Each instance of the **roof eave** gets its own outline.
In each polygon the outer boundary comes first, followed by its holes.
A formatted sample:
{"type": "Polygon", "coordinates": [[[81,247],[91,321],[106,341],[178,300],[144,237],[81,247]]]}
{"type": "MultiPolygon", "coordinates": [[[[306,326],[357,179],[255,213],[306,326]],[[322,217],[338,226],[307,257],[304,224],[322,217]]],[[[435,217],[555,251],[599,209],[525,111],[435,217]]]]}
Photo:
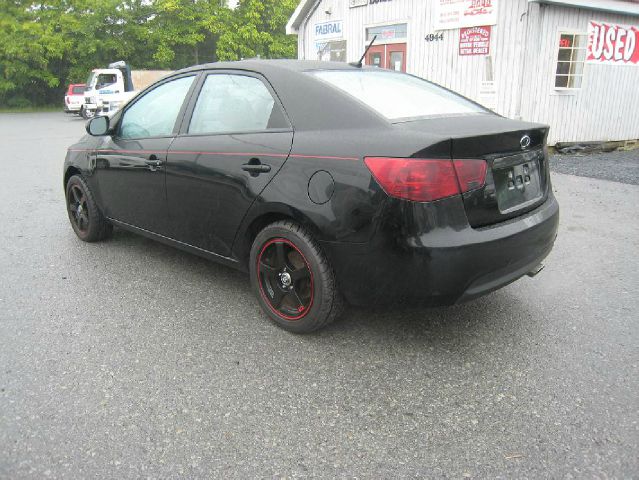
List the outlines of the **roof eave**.
{"type": "Polygon", "coordinates": [[[639,16],[639,4],[633,2],[618,0],[599,0],[595,2],[587,0],[528,0],[529,3],[536,3],[567,7],[578,8],[597,11],[635,16],[639,16]]]}
{"type": "Polygon", "coordinates": [[[301,24],[308,14],[316,0],[302,0],[299,4],[295,10],[287,23],[286,28],[286,33],[290,35],[299,33],[299,28],[301,24]]]}

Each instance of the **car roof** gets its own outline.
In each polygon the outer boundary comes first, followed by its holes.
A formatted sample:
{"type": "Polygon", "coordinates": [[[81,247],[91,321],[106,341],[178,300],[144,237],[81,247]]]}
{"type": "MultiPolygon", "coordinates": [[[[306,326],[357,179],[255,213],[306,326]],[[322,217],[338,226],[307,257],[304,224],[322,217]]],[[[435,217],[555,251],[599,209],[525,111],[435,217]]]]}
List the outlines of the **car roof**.
{"type": "Polygon", "coordinates": [[[348,63],[340,62],[333,62],[310,60],[280,59],[249,59],[237,61],[226,61],[197,65],[183,69],[179,72],[207,69],[235,69],[255,71],[261,71],[263,70],[272,71],[276,70],[292,72],[305,72],[313,70],[358,70],[358,67],[348,63]]]}
{"type": "Polygon", "coordinates": [[[253,59],[231,62],[219,62],[193,66],[173,73],[175,75],[206,70],[228,70],[243,71],[260,74],[267,79],[280,99],[287,114],[296,130],[363,128],[389,126],[389,122],[376,112],[351,96],[308,72],[318,70],[347,70],[356,71],[372,69],[373,67],[359,67],[343,62],[333,62],[298,60],[272,60],[253,59]]]}

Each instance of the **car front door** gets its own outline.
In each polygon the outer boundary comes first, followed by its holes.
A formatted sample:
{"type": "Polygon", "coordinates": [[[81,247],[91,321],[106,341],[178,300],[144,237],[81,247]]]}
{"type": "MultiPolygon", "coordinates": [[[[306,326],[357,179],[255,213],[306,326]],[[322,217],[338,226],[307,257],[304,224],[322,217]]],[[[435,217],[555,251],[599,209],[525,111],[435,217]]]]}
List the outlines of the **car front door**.
{"type": "Polygon", "coordinates": [[[166,81],[152,89],[126,108],[115,127],[115,133],[111,136],[104,137],[102,145],[96,150],[95,171],[101,203],[105,215],[110,218],[151,232],[165,234],[167,229],[167,211],[165,181],[165,166],[167,151],[174,138],[186,105],[189,91],[194,85],[195,75],[189,75],[166,81]]]}
{"type": "Polygon", "coordinates": [[[198,95],[193,97],[178,136],[169,148],[166,167],[167,177],[167,198],[174,238],[193,246],[227,257],[231,256],[231,247],[240,222],[253,202],[288,158],[293,138],[292,128],[270,84],[262,77],[245,72],[221,71],[208,73],[200,81],[201,87],[198,95]]]}

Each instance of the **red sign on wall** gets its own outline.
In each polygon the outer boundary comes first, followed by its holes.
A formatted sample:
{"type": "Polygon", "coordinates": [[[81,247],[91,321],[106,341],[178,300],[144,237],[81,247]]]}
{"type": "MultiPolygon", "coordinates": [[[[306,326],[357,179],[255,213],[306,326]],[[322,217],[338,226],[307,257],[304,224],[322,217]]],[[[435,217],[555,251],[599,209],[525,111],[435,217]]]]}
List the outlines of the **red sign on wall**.
{"type": "Polygon", "coordinates": [[[639,28],[635,26],[631,26],[615,24],[602,23],[590,21],[588,31],[588,43],[587,48],[586,61],[590,63],[601,63],[621,65],[639,65],[639,28]]]}
{"type": "Polygon", "coordinates": [[[572,37],[566,35],[562,35],[562,36],[559,43],[560,48],[568,48],[572,47],[572,37]]]}
{"type": "Polygon", "coordinates": [[[479,27],[460,28],[459,51],[459,55],[488,55],[490,52],[490,48],[491,26],[477,26],[479,27]]]}

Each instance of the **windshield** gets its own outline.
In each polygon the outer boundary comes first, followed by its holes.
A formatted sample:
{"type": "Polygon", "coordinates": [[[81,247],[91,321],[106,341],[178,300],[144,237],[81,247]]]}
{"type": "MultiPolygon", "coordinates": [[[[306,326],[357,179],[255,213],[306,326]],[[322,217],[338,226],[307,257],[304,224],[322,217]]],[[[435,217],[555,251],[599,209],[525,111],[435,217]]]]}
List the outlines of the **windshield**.
{"type": "Polygon", "coordinates": [[[387,71],[365,70],[350,71],[346,70],[312,71],[314,75],[349,94],[390,120],[396,121],[433,116],[488,113],[484,108],[454,93],[432,83],[414,76],[387,71]]]}
{"type": "Polygon", "coordinates": [[[85,90],[85,89],[84,85],[80,85],[72,87],[72,93],[75,94],[83,94],[85,90]]]}
{"type": "Polygon", "coordinates": [[[93,82],[96,75],[96,73],[95,72],[91,72],[88,77],[86,83],[86,90],[89,90],[94,87],[93,82]]]}

